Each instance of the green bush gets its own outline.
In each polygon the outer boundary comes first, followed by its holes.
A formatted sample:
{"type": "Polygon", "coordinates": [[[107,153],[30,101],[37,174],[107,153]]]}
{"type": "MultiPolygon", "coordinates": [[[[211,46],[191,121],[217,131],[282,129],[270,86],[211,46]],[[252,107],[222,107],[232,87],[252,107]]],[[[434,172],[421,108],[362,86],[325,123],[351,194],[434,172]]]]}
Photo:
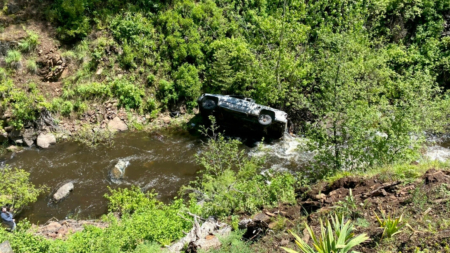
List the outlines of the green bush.
{"type": "Polygon", "coordinates": [[[32,31],[27,31],[28,37],[23,40],[19,43],[19,47],[20,51],[25,52],[30,52],[36,49],[36,48],[40,43],[39,39],[39,35],[32,31]]]}
{"type": "MultiPolygon", "coordinates": [[[[182,191],[186,193],[193,192],[193,197],[200,201],[205,201],[202,210],[205,216],[213,215],[222,216],[226,216],[236,212],[241,212],[252,213],[258,211],[260,208],[274,206],[280,203],[293,203],[295,200],[294,185],[296,181],[293,175],[289,173],[277,173],[272,171],[261,173],[264,159],[259,157],[249,157],[239,147],[241,143],[237,140],[225,140],[224,136],[220,134],[216,134],[217,127],[213,124],[212,129],[209,130],[213,133],[205,146],[205,148],[197,157],[197,162],[204,168],[200,171],[201,177],[190,185],[182,187],[182,191]]],[[[208,129],[203,132],[207,134],[208,129]]]]}
{"type": "Polygon", "coordinates": [[[197,104],[196,100],[201,94],[201,89],[202,87],[199,79],[198,72],[197,68],[194,66],[186,63],[181,66],[174,74],[175,83],[180,97],[184,97],[189,108],[194,108],[197,104]]]}
{"type": "Polygon", "coordinates": [[[79,85],[75,88],[75,95],[79,98],[85,99],[106,98],[110,97],[112,94],[111,90],[110,85],[103,83],[96,82],[92,82],[92,83],[83,84],[79,85]]]}
{"type": "Polygon", "coordinates": [[[65,101],[61,106],[61,114],[65,116],[69,116],[72,111],[73,111],[74,107],[71,101],[65,101]]]}
{"type": "Polygon", "coordinates": [[[11,50],[9,51],[8,51],[7,55],[5,58],[5,60],[8,66],[12,67],[16,67],[18,63],[19,65],[22,59],[22,56],[20,52],[16,50],[11,50]]]}
{"type": "Polygon", "coordinates": [[[145,94],[144,90],[140,87],[137,86],[129,81],[125,79],[116,79],[111,83],[111,88],[113,95],[119,99],[120,105],[128,109],[135,108],[139,108],[143,102],[143,98],[145,94]]]}
{"type": "Polygon", "coordinates": [[[175,86],[173,82],[170,82],[163,79],[159,80],[159,86],[158,97],[163,105],[167,107],[170,103],[177,101],[179,96],[175,89],[175,86]]]}
{"type": "Polygon", "coordinates": [[[37,68],[36,61],[31,59],[32,60],[27,60],[26,65],[27,70],[31,73],[34,74],[37,72],[37,68]]]}
{"type": "Polygon", "coordinates": [[[30,182],[29,178],[30,174],[22,169],[14,169],[8,166],[1,168],[0,179],[2,183],[0,186],[0,190],[2,194],[0,196],[0,205],[4,206],[9,203],[14,209],[16,213],[27,205],[36,201],[38,196],[42,193],[47,189],[45,186],[41,186],[37,187],[30,182]]]}

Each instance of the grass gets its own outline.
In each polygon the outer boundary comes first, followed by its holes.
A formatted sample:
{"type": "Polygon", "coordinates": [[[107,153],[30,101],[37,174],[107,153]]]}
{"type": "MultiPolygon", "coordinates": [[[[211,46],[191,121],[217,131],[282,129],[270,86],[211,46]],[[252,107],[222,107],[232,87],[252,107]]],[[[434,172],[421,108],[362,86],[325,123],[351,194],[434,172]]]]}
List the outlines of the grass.
{"type": "Polygon", "coordinates": [[[406,183],[411,182],[420,177],[427,171],[432,168],[444,170],[450,168],[450,162],[429,161],[425,161],[425,162],[415,165],[408,163],[404,163],[379,167],[371,169],[364,171],[344,171],[336,173],[336,174],[325,179],[329,183],[331,183],[345,177],[352,177],[354,176],[368,178],[376,176],[384,181],[393,181],[398,180],[403,181],[406,183]]]}
{"type": "MultiPolygon", "coordinates": [[[[251,249],[250,244],[242,240],[242,237],[245,231],[243,230],[236,230],[238,231],[233,231],[229,236],[225,237],[219,237],[219,241],[221,242],[222,246],[218,249],[213,249],[208,251],[208,253],[251,253],[255,252],[251,249]]],[[[199,253],[206,253],[206,251],[200,250],[199,253]]]]}
{"type": "Polygon", "coordinates": [[[35,74],[37,71],[37,65],[35,61],[36,60],[31,59],[26,61],[26,67],[29,72],[35,74]]]}
{"type": "Polygon", "coordinates": [[[10,50],[12,51],[8,51],[7,56],[6,55],[5,60],[8,66],[13,67],[17,64],[22,60],[22,55],[19,51],[15,50],[10,50]]]}

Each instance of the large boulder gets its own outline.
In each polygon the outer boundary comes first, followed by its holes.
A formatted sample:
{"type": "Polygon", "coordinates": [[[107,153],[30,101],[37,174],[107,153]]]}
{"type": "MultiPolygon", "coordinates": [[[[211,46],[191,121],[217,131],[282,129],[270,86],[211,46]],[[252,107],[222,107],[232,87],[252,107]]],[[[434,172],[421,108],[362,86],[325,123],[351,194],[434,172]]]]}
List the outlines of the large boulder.
{"type": "Polygon", "coordinates": [[[53,196],[54,200],[57,201],[61,200],[62,199],[68,195],[74,188],[74,184],[71,182],[65,184],[57,190],[57,191],[53,196]]]}
{"type": "Polygon", "coordinates": [[[10,241],[4,241],[4,242],[0,244],[0,253],[14,253],[9,242],[10,241]]]}
{"type": "Polygon", "coordinates": [[[119,179],[123,177],[124,176],[126,167],[129,165],[129,161],[119,160],[117,164],[115,165],[111,171],[111,177],[114,179],[119,179]]]}
{"type": "Polygon", "coordinates": [[[108,127],[109,131],[113,132],[122,131],[127,131],[128,129],[127,125],[118,117],[115,117],[114,119],[108,122],[108,127]]]}
{"type": "Polygon", "coordinates": [[[41,133],[37,138],[37,145],[38,147],[46,149],[47,148],[51,145],[56,143],[56,139],[54,135],[50,133],[41,133]]]}

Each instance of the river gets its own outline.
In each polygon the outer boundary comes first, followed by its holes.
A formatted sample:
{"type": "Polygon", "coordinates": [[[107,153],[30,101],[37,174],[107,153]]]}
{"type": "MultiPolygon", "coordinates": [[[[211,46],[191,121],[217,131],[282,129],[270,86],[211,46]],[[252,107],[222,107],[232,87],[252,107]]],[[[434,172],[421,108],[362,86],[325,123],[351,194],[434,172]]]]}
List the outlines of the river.
{"type": "MultiPolygon", "coordinates": [[[[165,202],[170,201],[177,193],[181,186],[187,184],[197,176],[197,172],[202,168],[195,163],[195,154],[202,151],[202,140],[198,137],[185,132],[167,135],[151,134],[143,132],[128,132],[117,134],[114,138],[114,145],[110,147],[106,146],[100,146],[94,149],[72,142],[62,142],[47,149],[27,148],[23,152],[15,154],[9,153],[0,159],[5,164],[28,171],[33,184],[38,185],[45,184],[51,189],[47,194],[40,196],[36,202],[28,207],[20,214],[21,219],[25,217],[34,223],[44,223],[51,218],[63,219],[66,217],[83,219],[99,217],[107,212],[107,201],[103,196],[109,192],[108,188],[129,187],[135,184],[145,191],[154,189],[158,194],[158,198],[165,202]],[[109,175],[111,168],[117,163],[120,158],[129,162],[124,178],[118,182],[113,182],[109,175]],[[74,182],[74,190],[69,196],[58,203],[53,202],[51,196],[58,188],[68,182],[74,182]]],[[[271,154],[265,167],[280,170],[296,170],[307,155],[296,150],[302,142],[295,138],[285,137],[285,140],[267,142],[262,151],[256,147],[254,142],[242,147],[251,155],[271,154]]]]}

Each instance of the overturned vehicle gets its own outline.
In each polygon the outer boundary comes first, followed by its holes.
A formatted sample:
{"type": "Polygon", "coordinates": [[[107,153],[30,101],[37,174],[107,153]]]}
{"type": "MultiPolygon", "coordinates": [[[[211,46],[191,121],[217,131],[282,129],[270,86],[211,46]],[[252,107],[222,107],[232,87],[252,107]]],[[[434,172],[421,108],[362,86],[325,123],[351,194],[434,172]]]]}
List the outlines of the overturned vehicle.
{"type": "Polygon", "coordinates": [[[273,138],[279,138],[283,136],[287,129],[287,113],[280,110],[275,109],[255,103],[253,99],[240,96],[209,94],[207,93],[202,95],[198,98],[198,102],[201,114],[206,118],[211,115],[215,117],[219,125],[230,127],[236,129],[244,129],[273,138]]]}

